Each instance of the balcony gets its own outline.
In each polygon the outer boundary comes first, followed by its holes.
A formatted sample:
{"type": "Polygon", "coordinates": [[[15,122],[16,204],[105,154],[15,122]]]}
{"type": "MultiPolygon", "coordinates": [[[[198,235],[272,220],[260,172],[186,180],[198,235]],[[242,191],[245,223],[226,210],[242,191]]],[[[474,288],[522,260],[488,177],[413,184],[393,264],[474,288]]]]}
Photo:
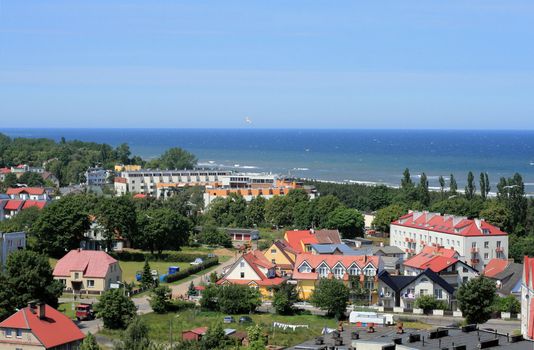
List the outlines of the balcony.
{"type": "Polygon", "coordinates": [[[496,247],[495,250],[497,252],[503,252],[504,250],[504,248],[502,247],[496,247]]]}
{"type": "Polygon", "coordinates": [[[471,259],[470,262],[471,260],[471,264],[477,264],[481,261],[478,259],[471,259]]]}
{"type": "Polygon", "coordinates": [[[390,292],[385,292],[387,293],[380,293],[379,297],[382,299],[390,299],[394,297],[394,294],[390,292]]]}
{"type": "Polygon", "coordinates": [[[473,253],[478,253],[479,251],[478,247],[471,247],[470,252],[473,253]]]}
{"type": "Polygon", "coordinates": [[[410,238],[406,237],[405,240],[405,242],[409,242],[410,240],[410,238]]]}

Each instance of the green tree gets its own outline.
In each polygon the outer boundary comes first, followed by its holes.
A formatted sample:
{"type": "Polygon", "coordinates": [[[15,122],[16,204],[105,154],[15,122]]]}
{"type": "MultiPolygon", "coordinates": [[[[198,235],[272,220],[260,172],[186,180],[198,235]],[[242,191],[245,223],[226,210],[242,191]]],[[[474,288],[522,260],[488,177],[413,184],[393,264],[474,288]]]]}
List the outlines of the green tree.
{"type": "Polygon", "coordinates": [[[123,334],[122,334],[120,342],[116,344],[114,348],[118,350],[142,350],[149,349],[151,345],[148,334],[149,330],[145,322],[141,319],[137,317],[132,318],[123,334]]]}
{"type": "Polygon", "coordinates": [[[226,349],[227,345],[229,345],[229,340],[225,333],[221,323],[217,323],[213,326],[208,328],[206,334],[202,337],[201,342],[201,349],[206,350],[222,350],[226,349]]]}
{"type": "Polygon", "coordinates": [[[452,195],[457,195],[457,192],[458,188],[457,183],[453,174],[450,174],[449,187],[449,193],[452,195]]]}
{"type": "Polygon", "coordinates": [[[196,165],[197,161],[196,157],[192,154],[180,148],[170,148],[162,154],[159,158],[154,160],[149,163],[149,167],[155,168],[168,169],[192,169],[196,165]]]}
{"type": "Polygon", "coordinates": [[[103,293],[99,301],[95,306],[95,310],[98,317],[102,318],[105,328],[112,329],[124,329],[136,315],[136,307],[132,300],[125,296],[121,289],[112,289],[103,293]]]}
{"type": "Polygon", "coordinates": [[[155,250],[160,254],[165,249],[172,249],[176,250],[188,243],[191,226],[191,222],[186,218],[168,208],[158,208],[140,212],[138,216],[138,229],[140,232],[141,247],[150,250],[153,254],[155,250]]]}
{"type": "Polygon", "coordinates": [[[479,198],[475,198],[469,201],[467,198],[455,196],[455,197],[446,200],[433,203],[430,208],[430,211],[434,212],[438,212],[442,214],[448,214],[471,217],[472,218],[479,217],[480,211],[484,209],[485,203],[479,198]]]}
{"type": "Polygon", "coordinates": [[[402,205],[396,204],[392,204],[387,207],[377,210],[376,214],[372,224],[374,228],[382,232],[389,233],[390,229],[390,224],[402,216],[408,213],[408,209],[402,205]]]}
{"type": "Polygon", "coordinates": [[[439,179],[440,191],[441,197],[440,195],[441,200],[444,200],[445,196],[445,179],[440,174],[439,179]]]}
{"type": "Polygon", "coordinates": [[[274,292],[273,302],[272,304],[275,309],[277,314],[284,315],[291,315],[295,313],[294,305],[298,300],[298,293],[294,285],[290,284],[284,282],[284,283],[277,288],[274,292]]]}
{"type": "Polygon", "coordinates": [[[410,172],[408,168],[406,168],[403,173],[403,177],[401,181],[401,189],[405,191],[411,190],[414,186],[413,181],[412,181],[410,172]]]}
{"type": "Polygon", "coordinates": [[[143,267],[143,271],[141,275],[141,280],[140,280],[142,288],[152,288],[154,285],[154,279],[151,273],[151,268],[149,263],[146,259],[143,267]]]}
{"type": "MultiPolygon", "coordinates": [[[[124,143],[121,144],[115,148],[114,153],[114,158],[119,162],[122,164],[129,164],[129,157],[131,156],[131,152],[128,144],[124,143]]],[[[107,157],[108,156],[104,156],[101,158],[106,159],[107,157]]],[[[102,151],[104,152],[107,150],[103,149],[102,151]]]]}
{"type": "Polygon", "coordinates": [[[13,173],[9,173],[5,175],[3,183],[3,187],[6,189],[12,187],[14,187],[18,182],[18,180],[15,174],[13,173]]]}
{"type": "Polygon", "coordinates": [[[85,232],[88,231],[90,226],[87,209],[86,197],[82,195],[68,195],[56,201],[54,201],[43,209],[41,214],[33,225],[31,230],[35,235],[37,244],[36,248],[44,253],[57,258],[62,257],[66,251],[79,248],[80,244],[85,232]]]}
{"type": "Polygon", "coordinates": [[[469,171],[467,179],[467,184],[465,188],[465,195],[468,200],[472,200],[474,198],[476,190],[476,187],[474,181],[474,176],[472,172],[470,171],[469,171]]]}
{"type": "Polygon", "coordinates": [[[480,212],[480,217],[484,218],[488,222],[498,227],[503,230],[508,231],[512,229],[511,226],[512,214],[510,210],[504,205],[494,200],[486,201],[486,208],[480,212]]]}
{"type": "Polygon", "coordinates": [[[331,229],[338,229],[344,239],[352,239],[356,237],[363,237],[365,223],[363,215],[357,210],[351,208],[347,208],[340,206],[330,213],[325,226],[331,229]]]}
{"type": "Polygon", "coordinates": [[[509,295],[505,297],[496,297],[494,305],[495,311],[502,312],[507,312],[516,314],[521,312],[521,303],[518,301],[516,297],[512,295],[509,295]]]}
{"type": "Polygon", "coordinates": [[[22,174],[18,180],[18,183],[23,184],[25,184],[30,187],[39,187],[44,186],[45,182],[41,174],[40,174],[33,172],[24,172],[26,173],[22,174]]]}
{"type": "Polygon", "coordinates": [[[230,314],[237,314],[253,312],[257,307],[261,305],[261,297],[259,291],[246,285],[236,285],[232,284],[218,288],[217,298],[219,305],[220,311],[230,314]]]}
{"type": "Polygon", "coordinates": [[[125,196],[101,199],[97,208],[96,207],[98,223],[104,228],[103,236],[108,250],[112,250],[112,242],[119,237],[123,237],[131,241],[135,241],[137,225],[137,213],[131,197],[125,196]]]}
{"type": "Polygon", "coordinates": [[[294,228],[305,230],[305,229],[309,229],[312,227],[313,217],[313,206],[311,201],[306,202],[300,202],[296,204],[292,211],[292,223],[294,228]]]}
{"type": "Polygon", "coordinates": [[[248,350],[264,350],[267,344],[267,340],[265,335],[263,333],[261,326],[256,324],[256,325],[248,327],[247,328],[247,334],[249,342],[248,350]]]}
{"type": "Polygon", "coordinates": [[[339,207],[343,205],[340,200],[336,197],[332,195],[323,195],[325,196],[320,196],[312,201],[313,221],[313,227],[325,228],[330,213],[334,211],[339,207]]]}
{"type": "Polygon", "coordinates": [[[471,324],[476,323],[483,323],[491,318],[492,307],[496,294],[496,287],[493,281],[483,276],[480,276],[462,284],[457,292],[457,298],[460,310],[461,310],[467,322],[471,324]]]}
{"type": "Polygon", "coordinates": [[[419,200],[424,206],[428,206],[430,202],[429,183],[426,174],[423,172],[420,177],[420,182],[418,186],[419,200]]]}
{"type": "Polygon", "coordinates": [[[202,228],[201,232],[197,237],[199,242],[205,244],[212,246],[216,246],[218,245],[229,248],[232,247],[232,241],[230,237],[225,230],[220,230],[215,226],[210,223],[206,223],[202,228]]]}
{"type": "Polygon", "coordinates": [[[489,186],[489,182],[485,182],[487,181],[487,173],[480,172],[480,177],[479,183],[480,189],[480,193],[483,200],[486,200],[488,194],[490,190],[489,186]]]}
{"type": "Polygon", "coordinates": [[[200,305],[202,309],[212,311],[218,311],[219,307],[218,298],[219,287],[215,284],[209,284],[205,289],[202,294],[202,296],[200,300],[200,305]]]}
{"type": "Polygon", "coordinates": [[[58,306],[58,299],[61,295],[63,290],[62,284],[58,281],[54,280],[51,267],[46,256],[40,254],[29,250],[19,250],[13,252],[8,256],[5,267],[5,282],[1,285],[0,289],[5,288],[7,300],[7,309],[24,308],[30,300],[38,300],[47,304],[55,308],[58,306]]]}
{"type": "Polygon", "coordinates": [[[254,227],[263,225],[265,220],[265,210],[266,200],[263,196],[255,197],[249,202],[245,211],[245,216],[246,222],[248,227],[254,227]]]}
{"type": "Polygon", "coordinates": [[[285,196],[274,196],[267,201],[265,207],[265,220],[271,225],[277,228],[290,226],[292,223],[292,214],[289,206],[289,202],[285,196]]]}
{"type": "Polygon", "coordinates": [[[24,231],[31,234],[31,229],[33,225],[37,220],[42,210],[37,207],[33,206],[23,210],[9,220],[0,221],[0,232],[17,232],[24,231]]]}
{"type": "Polygon", "coordinates": [[[326,279],[324,278],[319,281],[311,295],[310,301],[313,305],[327,311],[328,316],[334,316],[338,319],[344,316],[348,302],[350,294],[348,287],[346,287],[342,281],[335,279],[326,279]]]}
{"type": "Polygon", "coordinates": [[[166,286],[158,286],[153,289],[151,293],[150,304],[153,311],[160,314],[164,313],[168,311],[171,303],[171,289],[166,286]]]}
{"type": "Polygon", "coordinates": [[[79,350],[99,350],[101,349],[97,342],[95,337],[93,336],[91,332],[89,332],[84,339],[81,344],[79,350]]]}

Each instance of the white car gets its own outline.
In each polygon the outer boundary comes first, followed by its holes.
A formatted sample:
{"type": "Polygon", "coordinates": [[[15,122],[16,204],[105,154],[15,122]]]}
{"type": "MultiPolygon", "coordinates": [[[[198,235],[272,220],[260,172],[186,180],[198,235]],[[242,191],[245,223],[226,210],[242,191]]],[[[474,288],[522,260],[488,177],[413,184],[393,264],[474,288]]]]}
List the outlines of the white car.
{"type": "Polygon", "coordinates": [[[198,265],[203,263],[203,260],[201,258],[197,258],[192,262],[191,261],[190,265],[198,265]]]}

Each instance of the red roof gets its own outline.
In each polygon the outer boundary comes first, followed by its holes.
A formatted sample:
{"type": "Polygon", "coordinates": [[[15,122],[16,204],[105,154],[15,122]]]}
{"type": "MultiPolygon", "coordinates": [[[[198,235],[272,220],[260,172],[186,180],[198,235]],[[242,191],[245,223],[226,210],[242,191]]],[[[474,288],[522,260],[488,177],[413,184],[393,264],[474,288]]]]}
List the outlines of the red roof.
{"type": "Polygon", "coordinates": [[[391,223],[395,225],[416,228],[431,231],[463,236],[496,236],[507,235],[507,233],[502,231],[497,227],[490,224],[483,220],[475,219],[468,219],[464,217],[458,217],[450,215],[442,215],[434,213],[424,212],[411,212],[391,223]]]}
{"type": "Polygon", "coordinates": [[[191,330],[185,331],[183,332],[191,332],[200,335],[205,335],[208,329],[208,327],[199,327],[191,330]]]}
{"type": "Polygon", "coordinates": [[[32,310],[28,307],[23,308],[0,323],[0,328],[29,329],[33,333],[45,348],[51,348],[83,339],[84,335],[72,320],[60,312],[48,305],[45,305],[45,318],[40,320],[38,308],[32,310]]]}
{"type": "MultiPolygon", "coordinates": [[[[231,279],[223,278],[216,283],[218,284],[222,284],[226,281],[233,284],[244,284],[255,283],[262,286],[271,285],[277,285],[282,283],[286,279],[279,277],[269,278],[264,274],[260,268],[261,267],[265,269],[271,269],[276,266],[269,261],[268,261],[260,250],[254,250],[242,255],[242,257],[254,271],[260,279],[259,280],[241,279],[231,279]]],[[[233,266],[237,266],[240,262],[239,258],[233,266]]]]}
{"type": "Polygon", "coordinates": [[[114,180],[114,182],[119,183],[127,183],[127,179],[122,177],[115,177],[114,180]]]}
{"type": "Polygon", "coordinates": [[[506,259],[498,259],[494,258],[496,259],[491,259],[486,266],[482,274],[488,277],[493,277],[504,271],[509,264],[509,261],[506,259]]]}
{"type": "Polygon", "coordinates": [[[19,194],[24,193],[26,193],[30,195],[41,195],[45,193],[45,192],[44,188],[36,187],[22,187],[20,188],[8,188],[6,193],[9,195],[19,194]]]}
{"type": "Polygon", "coordinates": [[[435,272],[439,272],[457,262],[458,253],[453,249],[449,249],[441,247],[425,246],[420,253],[405,261],[403,265],[414,268],[424,270],[428,268],[435,272]]]}
{"type": "Polygon", "coordinates": [[[147,197],[147,195],[143,194],[136,194],[132,197],[138,199],[143,199],[147,197]]]}
{"type": "Polygon", "coordinates": [[[361,270],[365,268],[370,263],[375,269],[379,270],[380,256],[348,256],[342,255],[320,254],[316,255],[308,254],[298,254],[294,267],[293,274],[293,279],[317,279],[318,277],[317,273],[302,273],[298,271],[299,267],[305,262],[313,269],[317,269],[324,261],[331,269],[340,262],[346,269],[349,269],[351,265],[355,264],[361,270]]]}
{"type": "Polygon", "coordinates": [[[11,169],[9,168],[7,168],[3,167],[5,168],[0,168],[0,174],[6,174],[11,173],[11,169]]]}
{"type": "Polygon", "coordinates": [[[8,200],[5,206],[4,205],[4,210],[19,210],[23,204],[24,202],[24,200],[8,200]]]}
{"type": "Polygon", "coordinates": [[[77,250],[72,250],[59,260],[58,260],[53,272],[53,276],[70,276],[71,271],[79,271],[83,272],[83,276],[86,277],[105,278],[107,274],[110,265],[117,262],[116,260],[103,251],[77,250]]]}
{"type": "Polygon", "coordinates": [[[313,234],[308,230],[296,230],[292,231],[285,231],[285,238],[289,246],[294,249],[298,253],[302,253],[303,251],[301,243],[302,242],[310,244],[315,244],[319,243],[313,234]]]}
{"type": "Polygon", "coordinates": [[[30,207],[39,207],[37,208],[42,209],[48,204],[46,203],[48,202],[44,201],[26,200],[23,205],[22,210],[26,209],[30,207]]]}

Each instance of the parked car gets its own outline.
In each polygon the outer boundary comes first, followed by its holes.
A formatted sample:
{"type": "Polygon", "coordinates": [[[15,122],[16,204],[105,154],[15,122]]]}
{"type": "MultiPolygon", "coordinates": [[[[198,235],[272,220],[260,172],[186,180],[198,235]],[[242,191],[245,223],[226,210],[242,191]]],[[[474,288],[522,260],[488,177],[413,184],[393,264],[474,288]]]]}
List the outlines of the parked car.
{"type": "Polygon", "coordinates": [[[201,258],[197,258],[192,262],[191,261],[190,265],[198,265],[203,263],[203,259],[201,258]]]}
{"type": "Polygon", "coordinates": [[[252,323],[252,321],[251,317],[247,316],[241,316],[239,320],[239,323],[252,323]]]}
{"type": "Polygon", "coordinates": [[[93,320],[95,317],[95,315],[91,304],[88,304],[82,303],[77,305],[76,310],[76,318],[78,321],[93,320]]]}
{"type": "Polygon", "coordinates": [[[213,258],[217,256],[213,253],[210,253],[206,256],[209,258],[213,258]]]}
{"type": "Polygon", "coordinates": [[[223,323],[234,323],[235,321],[234,317],[232,316],[225,316],[223,320],[223,323]]]}

